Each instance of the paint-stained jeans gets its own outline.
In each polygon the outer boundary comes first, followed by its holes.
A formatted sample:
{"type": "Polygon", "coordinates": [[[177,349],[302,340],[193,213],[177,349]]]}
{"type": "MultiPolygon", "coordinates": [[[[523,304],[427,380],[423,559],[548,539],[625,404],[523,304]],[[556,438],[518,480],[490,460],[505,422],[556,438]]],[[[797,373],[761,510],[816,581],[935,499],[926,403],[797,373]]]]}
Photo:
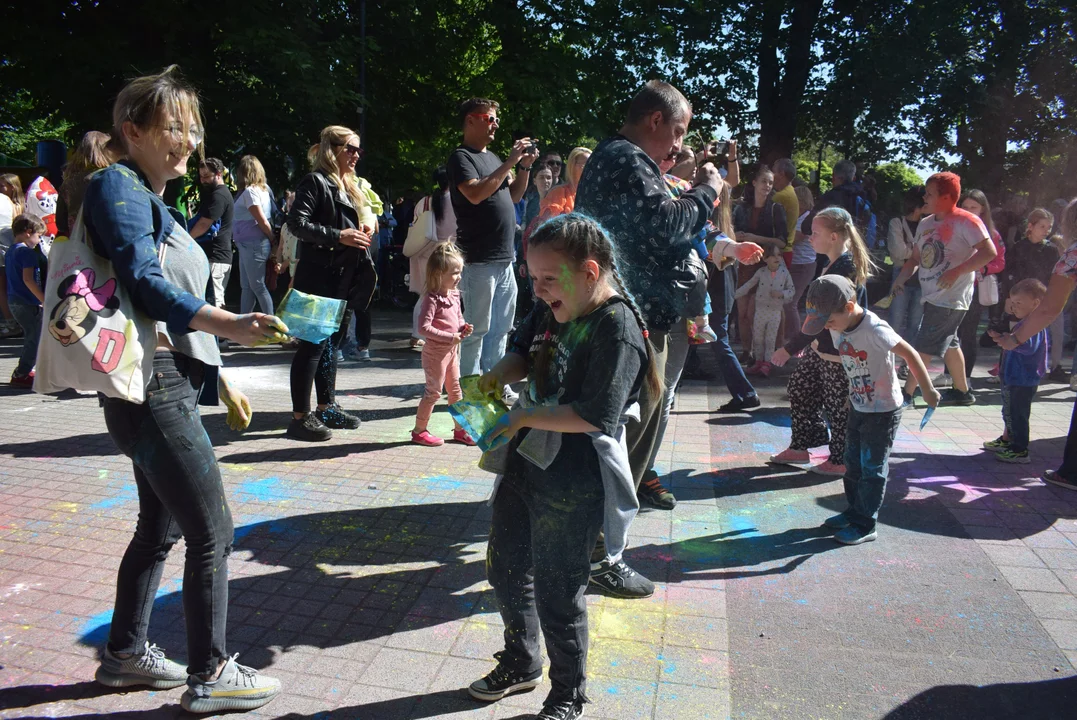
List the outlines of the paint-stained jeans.
{"type": "Polygon", "coordinates": [[[493,588],[504,625],[505,649],[495,654],[499,662],[522,673],[534,673],[543,667],[537,635],[541,627],[550,661],[549,675],[551,686],[547,701],[562,701],[585,696],[588,626],[584,595],[590,576],[589,556],[603,523],[603,494],[601,482],[597,477],[589,487],[572,486],[570,480],[547,475],[548,483],[502,482],[494,499],[487,559],[488,580],[493,588]]]}
{"type": "Polygon", "coordinates": [[[103,399],[106,428],[119,449],[132,460],[139,499],[139,512],[135,532],[118,569],[116,602],[109,637],[109,647],[116,653],[139,653],[146,641],[151,612],[169,550],[183,536],[186,546],[182,593],[188,646],[188,672],[195,675],[216,671],[220,660],[227,658],[225,638],[228,596],[227,559],[232,549],[233,525],[213,447],[201,421],[196,404],[205,366],[178,353],[156,352],[153,361],[153,375],[147,387],[145,404],[139,405],[112,398],[103,399]]]}
{"type": "Polygon", "coordinates": [[[1027,451],[1029,442],[1029,421],[1033,399],[1039,386],[1016,386],[1003,384],[1001,388],[1002,402],[1002,413],[1005,427],[1007,431],[1011,449],[1018,452],[1027,451]]]}
{"type": "Polygon", "coordinates": [[[846,432],[844,490],[850,507],[846,512],[851,523],[866,531],[873,530],[883,501],[888,473],[888,460],[900,424],[902,412],[900,408],[890,412],[876,413],[863,413],[853,409],[849,410],[846,432]]]}

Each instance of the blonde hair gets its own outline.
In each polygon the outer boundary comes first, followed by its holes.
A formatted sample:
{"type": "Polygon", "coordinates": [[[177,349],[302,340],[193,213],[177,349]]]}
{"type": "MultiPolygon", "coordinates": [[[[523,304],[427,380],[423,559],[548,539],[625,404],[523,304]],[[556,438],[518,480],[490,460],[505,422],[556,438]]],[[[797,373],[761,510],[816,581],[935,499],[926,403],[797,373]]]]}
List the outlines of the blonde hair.
{"type": "Polygon", "coordinates": [[[798,186],[793,189],[798,201],[798,206],[800,214],[810,211],[814,206],[814,198],[811,189],[807,186],[798,186]]]}
{"type": "Polygon", "coordinates": [[[20,215],[24,209],[25,203],[25,192],[23,189],[21,181],[17,175],[9,173],[0,175],[0,181],[2,181],[11,187],[14,194],[13,196],[9,195],[14,206],[14,210],[13,215],[20,215]]]}
{"type": "MultiPolygon", "coordinates": [[[[132,80],[121,90],[113,106],[112,115],[112,130],[108,148],[115,157],[126,157],[129,152],[123,132],[124,123],[129,122],[140,128],[150,128],[159,118],[163,110],[171,115],[174,123],[179,124],[184,134],[184,145],[192,130],[200,131],[204,127],[199,99],[196,90],[181,76],[178,66],[173,64],[158,74],[139,77],[132,80]]],[[[198,157],[203,157],[204,144],[200,141],[197,147],[198,157]]]]}
{"type": "Polygon", "coordinates": [[[1030,227],[1037,223],[1045,220],[1054,223],[1054,215],[1046,209],[1041,207],[1037,207],[1030,212],[1027,219],[1027,226],[1030,227]]]}
{"type": "Polygon", "coordinates": [[[714,214],[715,223],[719,230],[731,240],[735,240],[736,236],[734,226],[732,219],[732,189],[728,182],[722,181],[719,193],[719,205],[714,214]]]}
{"type": "Polygon", "coordinates": [[[357,177],[353,171],[349,171],[343,175],[340,174],[337,159],[338,150],[347,144],[348,139],[354,137],[358,143],[359,135],[345,126],[331,125],[322,130],[318,144],[311,149],[314,169],[324,172],[339,188],[345,192],[357,211],[361,211],[366,205],[366,200],[360,189],[357,177]]]}
{"type": "Polygon", "coordinates": [[[450,272],[458,265],[462,268],[464,264],[464,259],[458,248],[452,242],[444,242],[438,244],[433,250],[427,262],[427,268],[426,281],[424,289],[424,293],[440,293],[444,275],[450,272]]]}
{"type": "Polygon", "coordinates": [[[592,153],[591,149],[584,147],[576,147],[570,153],[566,161],[566,166],[567,172],[571,177],[574,185],[578,185],[583,169],[581,168],[577,171],[575,168],[577,159],[585,156],[589,158],[592,153]]]}
{"type": "Polygon", "coordinates": [[[247,187],[256,187],[264,190],[267,189],[266,175],[262,165],[256,156],[250,155],[245,155],[240,160],[237,167],[235,176],[237,181],[238,189],[241,191],[247,187]]]}
{"type": "Polygon", "coordinates": [[[828,207],[816,214],[815,219],[821,219],[830,231],[838,235],[843,242],[846,250],[850,252],[852,256],[856,275],[852,279],[857,286],[864,286],[869,278],[877,268],[850,214],[842,207],[828,207]]]}

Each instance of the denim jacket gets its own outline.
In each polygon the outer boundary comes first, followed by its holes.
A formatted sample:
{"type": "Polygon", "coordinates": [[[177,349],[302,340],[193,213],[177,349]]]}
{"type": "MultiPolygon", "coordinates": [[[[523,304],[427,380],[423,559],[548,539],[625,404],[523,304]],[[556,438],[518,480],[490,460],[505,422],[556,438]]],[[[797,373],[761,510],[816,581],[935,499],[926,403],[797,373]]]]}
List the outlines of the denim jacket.
{"type": "Polygon", "coordinates": [[[157,247],[172,231],[176,222],[182,222],[182,218],[149,188],[148,181],[132,161],[124,161],[99,171],[92,176],[86,189],[82,209],[83,217],[94,251],[111,260],[119,281],[131,295],[137,307],[154,320],[166,323],[169,333],[182,334],[190,332],[190,323],[199,310],[206,305],[204,300],[181,290],[165,280],[157,256],[157,247]]]}

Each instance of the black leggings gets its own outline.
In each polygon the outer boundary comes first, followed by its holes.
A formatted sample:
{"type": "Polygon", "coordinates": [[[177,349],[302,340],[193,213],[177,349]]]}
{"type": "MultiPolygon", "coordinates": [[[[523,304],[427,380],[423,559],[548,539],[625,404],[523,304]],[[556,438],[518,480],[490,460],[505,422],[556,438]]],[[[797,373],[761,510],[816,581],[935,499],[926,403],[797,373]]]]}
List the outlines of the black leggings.
{"type": "Polygon", "coordinates": [[[312,385],[316,388],[317,405],[329,405],[335,402],[335,384],[337,367],[336,352],[350,323],[351,311],[347,311],[340,327],[336,333],[326,340],[316,344],[301,340],[291,365],[290,378],[293,412],[298,413],[307,413],[311,412],[310,397],[312,385]]]}

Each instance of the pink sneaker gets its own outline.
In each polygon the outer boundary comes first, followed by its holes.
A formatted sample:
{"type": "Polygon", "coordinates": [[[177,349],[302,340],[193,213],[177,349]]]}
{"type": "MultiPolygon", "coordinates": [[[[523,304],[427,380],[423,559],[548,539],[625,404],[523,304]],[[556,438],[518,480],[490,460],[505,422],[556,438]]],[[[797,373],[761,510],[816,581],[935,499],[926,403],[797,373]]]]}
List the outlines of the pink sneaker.
{"type": "Polygon", "coordinates": [[[844,465],[834,463],[828,459],[827,461],[809,468],[810,472],[826,476],[843,477],[846,469],[844,465]]]}
{"type": "Polygon", "coordinates": [[[470,447],[476,446],[476,443],[466,431],[461,428],[456,428],[453,433],[453,441],[470,447]]]}
{"type": "Polygon", "coordinates": [[[770,463],[792,465],[796,466],[809,464],[811,459],[810,453],[806,450],[797,450],[789,448],[780,453],[772,456],[768,459],[770,463]]]}
{"type": "Polygon", "coordinates": [[[1000,364],[996,363],[988,372],[990,376],[995,377],[999,376],[1000,368],[1000,364]]]}
{"type": "Polygon", "coordinates": [[[769,378],[773,368],[773,365],[769,362],[762,362],[759,367],[759,375],[765,378],[769,378]]]}
{"type": "Polygon", "coordinates": [[[754,376],[758,376],[763,374],[762,368],[764,363],[760,361],[756,361],[752,366],[745,369],[744,371],[746,375],[754,376]]]}
{"type": "Polygon", "coordinates": [[[444,445],[444,440],[431,434],[428,430],[424,430],[421,432],[412,431],[412,443],[428,447],[436,447],[444,445]]]}

